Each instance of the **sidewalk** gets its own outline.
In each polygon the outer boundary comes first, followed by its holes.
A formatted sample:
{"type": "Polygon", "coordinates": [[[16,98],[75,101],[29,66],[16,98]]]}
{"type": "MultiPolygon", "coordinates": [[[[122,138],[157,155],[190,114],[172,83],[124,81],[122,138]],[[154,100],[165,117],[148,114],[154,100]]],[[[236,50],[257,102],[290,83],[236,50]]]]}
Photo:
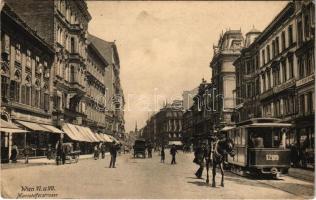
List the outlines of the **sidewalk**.
{"type": "Polygon", "coordinates": [[[288,176],[293,177],[299,179],[305,180],[307,181],[314,182],[315,175],[315,171],[313,170],[309,170],[297,168],[290,168],[288,172],[288,176]]]}
{"type": "MultiPolygon", "coordinates": [[[[46,158],[35,158],[33,159],[29,159],[29,163],[27,164],[23,163],[26,161],[24,159],[16,161],[18,162],[16,163],[1,163],[1,170],[18,168],[22,168],[27,167],[45,165],[56,165],[56,161],[53,159],[49,160],[46,158]]],[[[79,160],[88,159],[93,159],[93,154],[88,154],[86,155],[81,155],[79,156],[79,160]]],[[[107,156],[110,155],[108,152],[104,154],[107,156]]]]}

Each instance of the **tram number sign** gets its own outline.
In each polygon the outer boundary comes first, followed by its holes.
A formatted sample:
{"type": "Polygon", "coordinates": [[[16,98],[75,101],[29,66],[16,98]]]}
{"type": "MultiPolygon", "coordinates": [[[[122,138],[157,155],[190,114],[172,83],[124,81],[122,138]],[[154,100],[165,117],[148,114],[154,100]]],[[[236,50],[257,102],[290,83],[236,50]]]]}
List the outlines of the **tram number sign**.
{"type": "Polygon", "coordinates": [[[271,160],[272,161],[279,160],[279,155],[267,154],[266,155],[266,160],[271,160]]]}

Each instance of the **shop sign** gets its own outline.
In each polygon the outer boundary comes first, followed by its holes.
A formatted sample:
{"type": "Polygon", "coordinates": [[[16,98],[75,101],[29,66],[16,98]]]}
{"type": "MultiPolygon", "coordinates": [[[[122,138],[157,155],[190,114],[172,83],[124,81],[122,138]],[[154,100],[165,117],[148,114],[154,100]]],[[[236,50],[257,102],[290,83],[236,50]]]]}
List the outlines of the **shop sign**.
{"type": "Polygon", "coordinates": [[[311,75],[300,80],[296,82],[296,85],[297,87],[308,83],[314,80],[315,76],[314,78],[314,74],[312,75],[311,75]]]}
{"type": "Polygon", "coordinates": [[[295,79],[291,79],[286,82],[280,85],[273,88],[273,92],[276,93],[278,93],[284,90],[285,89],[286,89],[294,85],[295,85],[295,79]]]}

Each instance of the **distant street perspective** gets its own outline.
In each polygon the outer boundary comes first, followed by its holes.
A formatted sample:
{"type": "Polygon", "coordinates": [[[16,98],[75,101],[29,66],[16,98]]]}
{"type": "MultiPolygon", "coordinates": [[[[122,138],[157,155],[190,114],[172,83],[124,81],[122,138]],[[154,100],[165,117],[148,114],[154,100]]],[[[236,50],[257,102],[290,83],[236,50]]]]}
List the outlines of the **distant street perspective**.
{"type": "MultiPolygon", "coordinates": [[[[298,180],[288,176],[283,176],[279,180],[247,178],[226,171],[225,184],[225,188],[218,186],[214,188],[209,184],[205,184],[205,171],[201,179],[197,179],[194,174],[198,167],[192,161],[194,157],[192,153],[179,153],[176,158],[177,164],[171,166],[171,155],[167,152],[165,163],[160,163],[160,156],[155,151],[152,158],[133,158],[132,154],[123,154],[118,156],[116,168],[109,168],[110,157],[108,154],[105,159],[95,160],[91,158],[81,160],[76,164],[67,164],[62,166],[58,166],[51,164],[9,169],[2,170],[2,197],[19,198],[23,198],[22,194],[27,195],[37,193],[43,194],[43,191],[36,191],[36,185],[37,186],[45,187],[50,186],[54,186],[54,191],[48,191],[47,194],[59,194],[54,198],[118,198],[122,199],[127,198],[136,198],[141,199],[145,198],[174,199],[180,198],[193,199],[219,199],[223,198],[236,199],[269,199],[273,198],[280,199],[295,199],[312,198],[313,194],[313,183],[305,181],[298,180]],[[22,191],[21,187],[34,187],[35,191],[26,191],[22,191]]],[[[220,175],[216,175],[217,183],[220,179],[220,175]]]]}
{"type": "Polygon", "coordinates": [[[315,0],[265,1],[152,1],[42,0],[0,0],[1,15],[0,108],[1,198],[62,199],[278,199],[312,199],[315,195],[315,0]]]}

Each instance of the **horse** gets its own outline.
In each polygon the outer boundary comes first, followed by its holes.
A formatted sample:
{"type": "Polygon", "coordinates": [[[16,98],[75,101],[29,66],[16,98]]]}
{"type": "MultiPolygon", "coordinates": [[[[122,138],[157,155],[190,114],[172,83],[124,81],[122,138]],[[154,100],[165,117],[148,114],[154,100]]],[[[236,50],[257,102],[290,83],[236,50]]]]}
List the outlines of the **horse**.
{"type": "Polygon", "coordinates": [[[215,177],[216,175],[216,169],[217,165],[219,165],[221,172],[222,177],[221,182],[221,186],[224,187],[224,173],[223,166],[226,155],[228,154],[233,157],[235,154],[233,141],[229,138],[224,138],[226,139],[216,139],[214,142],[213,147],[212,149],[212,144],[210,147],[208,152],[206,165],[207,171],[207,177],[206,182],[208,185],[209,181],[209,166],[212,162],[212,187],[216,187],[215,177]],[[211,158],[212,155],[212,160],[211,158]]]}

